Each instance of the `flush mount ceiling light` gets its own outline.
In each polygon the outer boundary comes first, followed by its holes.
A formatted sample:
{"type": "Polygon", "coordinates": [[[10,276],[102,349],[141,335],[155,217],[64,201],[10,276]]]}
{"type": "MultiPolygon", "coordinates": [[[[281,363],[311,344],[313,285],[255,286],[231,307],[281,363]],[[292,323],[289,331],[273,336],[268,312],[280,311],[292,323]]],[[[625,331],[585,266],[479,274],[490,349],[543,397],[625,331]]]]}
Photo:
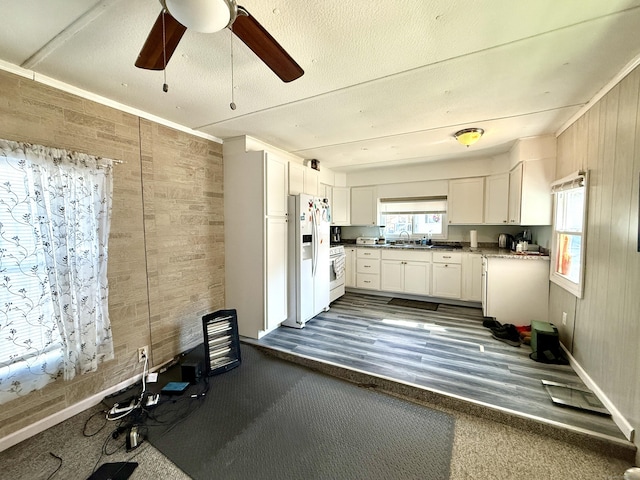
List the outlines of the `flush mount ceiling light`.
{"type": "Polygon", "coordinates": [[[477,142],[484,133],[484,130],[480,128],[468,128],[455,132],[454,136],[459,143],[467,147],[477,142]]]}

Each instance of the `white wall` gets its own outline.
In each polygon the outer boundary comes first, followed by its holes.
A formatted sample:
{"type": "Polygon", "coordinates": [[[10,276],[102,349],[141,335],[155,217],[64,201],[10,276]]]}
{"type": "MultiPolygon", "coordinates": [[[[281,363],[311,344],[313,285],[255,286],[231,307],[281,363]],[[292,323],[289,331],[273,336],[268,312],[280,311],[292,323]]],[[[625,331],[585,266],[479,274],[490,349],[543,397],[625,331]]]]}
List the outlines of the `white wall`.
{"type": "MultiPolygon", "coordinates": [[[[639,221],[640,159],[640,66],[607,93],[558,137],[556,178],[562,178],[578,170],[589,170],[589,192],[586,233],[585,277],[583,298],[579,299],[552,283],[550,289],[550,320],[558,326],[563,344],[571,350],[573,356],[592,380],[635,429],[640,428],[640,323],[637,318],[640,307],[640,254],[637,250],[639,221]],[[569,312],[567,325],[562,325],[562,312],[569,312]]],[[[636,435],[636,445],[640,445],[640,435],[636,435]]]]}

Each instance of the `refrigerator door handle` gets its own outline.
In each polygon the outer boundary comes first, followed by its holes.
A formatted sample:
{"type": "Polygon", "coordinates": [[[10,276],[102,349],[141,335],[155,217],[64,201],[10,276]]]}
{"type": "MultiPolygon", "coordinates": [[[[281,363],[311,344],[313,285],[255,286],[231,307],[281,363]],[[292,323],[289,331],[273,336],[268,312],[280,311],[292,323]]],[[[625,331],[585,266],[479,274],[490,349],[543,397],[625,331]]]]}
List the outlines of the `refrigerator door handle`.
{"type": "Polygon", "coordinates": [[[312,261],[312,276],[315,278],[317,266],[317,258],[318,254],[317,249],[317,235],[318,237],[317,226],[315,220],[315,212],[314,212],[311,219],[312,221],[312,261]]]}

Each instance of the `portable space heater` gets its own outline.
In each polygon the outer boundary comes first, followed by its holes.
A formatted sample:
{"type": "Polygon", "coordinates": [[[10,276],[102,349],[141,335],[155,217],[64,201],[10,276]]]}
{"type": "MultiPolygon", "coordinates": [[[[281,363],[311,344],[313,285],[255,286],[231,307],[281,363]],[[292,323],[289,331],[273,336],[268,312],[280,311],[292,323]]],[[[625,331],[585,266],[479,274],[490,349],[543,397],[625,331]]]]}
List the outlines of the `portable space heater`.
{"type": "Polygon", "coordinates": [[[531,358],[537,361],[557,363],[562,357],[562,353],[559,341],[558,331],[554,324],[534,320],[531,324],[531,342],[532,353],[531,358]]]}
{"type": "Polygon", "coordinates": [[[234,308],[229,310],[222,310],[206,315],[202,318],[204,334],[205,358],[205,375],[213,375],[223,373],[236,367],[240,364],[241,359],[237,321],[237,312],[234,308]]]}

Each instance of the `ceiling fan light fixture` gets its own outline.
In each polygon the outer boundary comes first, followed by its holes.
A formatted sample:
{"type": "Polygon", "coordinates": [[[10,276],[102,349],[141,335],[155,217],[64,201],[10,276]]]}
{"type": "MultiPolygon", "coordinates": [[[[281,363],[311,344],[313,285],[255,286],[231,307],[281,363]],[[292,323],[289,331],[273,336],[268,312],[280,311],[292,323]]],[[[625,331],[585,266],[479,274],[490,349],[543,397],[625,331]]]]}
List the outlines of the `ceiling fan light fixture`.
{"type": "Polygon", "coordinates": [[[484,133],[484,130],[480,128],[468,128],[455,132],[454,136],[459,143],[467,147],[477,142],[481,137],[484,133]]]}
{"type": "Polygon", "coordinates": [[[235,17],[236,7],[235,0],[165,0],[165,4],[168,11],[179,23],[192,30],[203,33],[211,33],[220,31],[227,27],[235,17]]]}

